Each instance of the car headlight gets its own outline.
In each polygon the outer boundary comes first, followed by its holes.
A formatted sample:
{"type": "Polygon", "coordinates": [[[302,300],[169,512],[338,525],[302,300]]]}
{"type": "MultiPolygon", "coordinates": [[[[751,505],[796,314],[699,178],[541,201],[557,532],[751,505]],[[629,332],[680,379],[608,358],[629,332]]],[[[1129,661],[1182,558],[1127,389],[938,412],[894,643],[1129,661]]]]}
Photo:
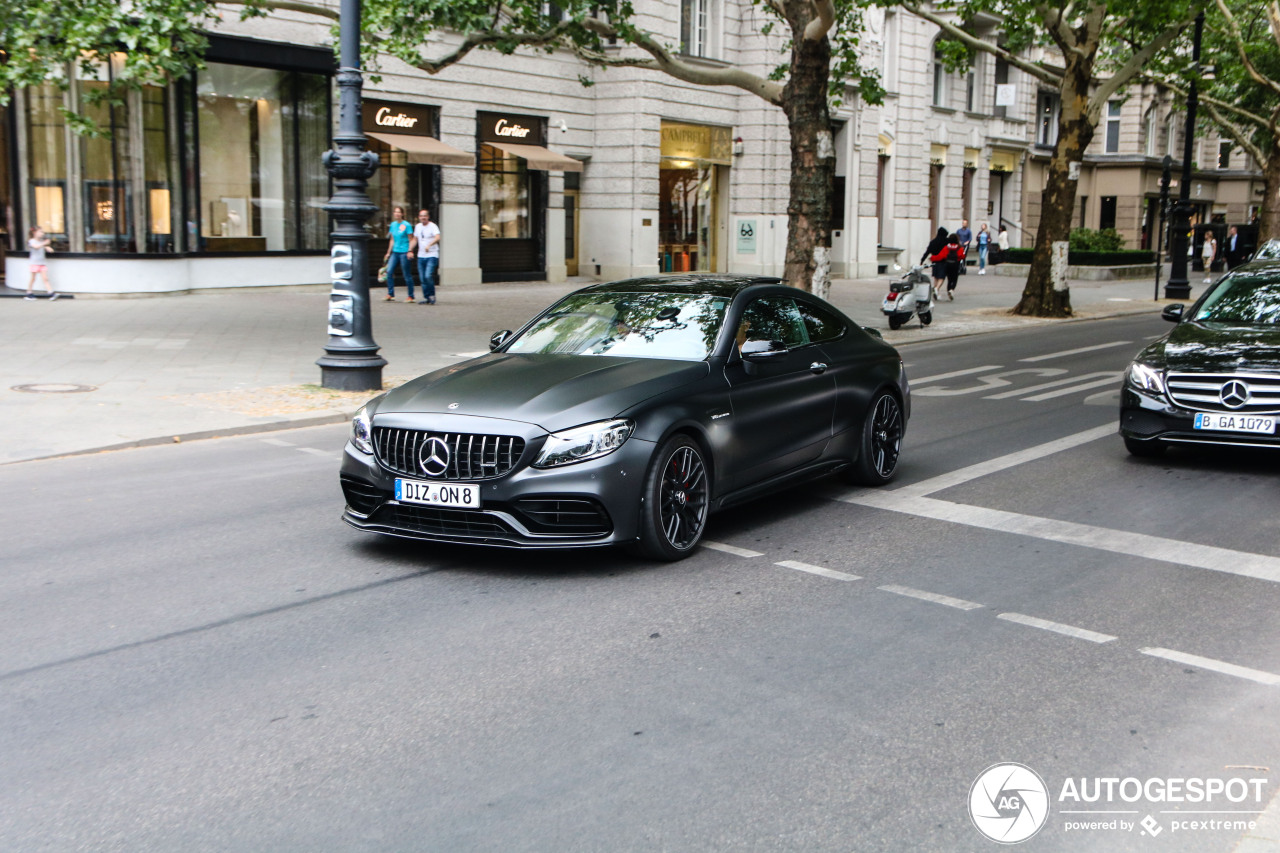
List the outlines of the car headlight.
{"type": "Polygon", "coordinates": [[[374,451],[372,440],[372,434],[371,419],[367,411],[367,406],[362,406],[352,419],[351,443],[361,452],[372,455],[374,451]]]}
{"type": "Polygon", "coordinates": [[[549,434],[533,466],[539,468],[556,467],[602,457],[615,451],[626,441],[634,429],[634,423],[627,420],[611,420],[593,423],[556,433],[549,434]]]}
{"type": "Polygon", "coordinates": [[[1165,391],[1162,371],[1141,362],[1134,361],[1129,367],[1127,377],[1129,384],[1138,389],[1159,396],[1164,395],[1165,391]]]}

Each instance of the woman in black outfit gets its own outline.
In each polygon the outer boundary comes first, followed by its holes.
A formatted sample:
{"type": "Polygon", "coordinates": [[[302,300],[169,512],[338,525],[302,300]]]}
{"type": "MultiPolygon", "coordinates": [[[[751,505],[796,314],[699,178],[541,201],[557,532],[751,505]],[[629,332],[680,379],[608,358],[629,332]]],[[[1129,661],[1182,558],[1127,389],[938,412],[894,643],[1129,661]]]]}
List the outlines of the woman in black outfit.
{"type": "Polygon", "coordinates": [[[947,295],[949,300],[954,300],[954,292],[961,269],[965,261],[966,248],[960,241],[958,235],[952,234],[939,252],[931,256],[936,270],[941,265],[947,284],[947,295]]]}
{"type": "MultiPolygon", "coordinates": [[[[920,263],[923,264],[944,249],[947,245],[948,236],[946,229],[939,227],[935,237],[928,245],[927,249],[920,259],[920,263]]],[[[938,299],[941,295],[940,290],[946,275],[945,263],[935,262],[932,265],[931,275],[933,280],[934,298],[938,299]]]]}

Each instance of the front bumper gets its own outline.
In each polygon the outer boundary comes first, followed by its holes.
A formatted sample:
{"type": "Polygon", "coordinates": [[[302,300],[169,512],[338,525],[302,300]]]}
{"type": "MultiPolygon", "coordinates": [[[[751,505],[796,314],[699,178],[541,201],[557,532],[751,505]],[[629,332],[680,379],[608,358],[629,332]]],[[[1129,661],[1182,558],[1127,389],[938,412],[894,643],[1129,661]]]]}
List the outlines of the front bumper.
{"type": "Polygon", "coordinates": [[[349,441],[344,451],[340,480],[347,503],[342,519],[359,530],[422,540],[518,548],[597,547],[632,541],[638,537],[643,484],[654,449],[653,443],[632,436],[615,452],[599,459],[545,470],[527,466],[532,450],[513,472],[497,479],[481,481],[481,508],[459,509],[426,506],[394,500],[395,473],[384,469],[374,456],[360,452],[349,441]]]}
{"type": "Polygon", "coordinates": [[[1175,444],[1273,448],[1280,449],[1280,435],[1270,435],[1202,430],[1194,429],[1195,412],[1173,405],[1166,399],[1137,391],[1127,383],[1122,390],[1120,412],[1120,433],[1127,438],[1140,441],[1154,441],[1175,444]]]}

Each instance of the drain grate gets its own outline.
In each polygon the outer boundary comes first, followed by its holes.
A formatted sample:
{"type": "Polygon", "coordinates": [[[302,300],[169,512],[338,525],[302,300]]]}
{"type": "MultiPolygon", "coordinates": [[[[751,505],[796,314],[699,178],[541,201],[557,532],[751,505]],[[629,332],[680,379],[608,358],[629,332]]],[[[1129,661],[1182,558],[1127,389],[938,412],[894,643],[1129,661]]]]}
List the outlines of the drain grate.
{"type": "Polygon", "coordinates": [[[12,386],[10,390],[27,393],[79,393],[97,391],[97,386],[79,384],[63,383],[41,383],[37,384],[27,384],[12,386]]]}

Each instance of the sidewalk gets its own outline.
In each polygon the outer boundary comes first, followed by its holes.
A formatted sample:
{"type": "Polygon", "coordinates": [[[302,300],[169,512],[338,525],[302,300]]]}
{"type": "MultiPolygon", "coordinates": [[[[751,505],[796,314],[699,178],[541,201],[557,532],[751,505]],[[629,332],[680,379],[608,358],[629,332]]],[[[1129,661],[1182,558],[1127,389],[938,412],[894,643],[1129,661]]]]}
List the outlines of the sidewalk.
{"type": "MultiPolygon", "coordinates": [[[[148,298],[82,298],[63,301],[0,299],[5,335],[3,380],[0,384],[0,463],[103,449],[344,420],[371,394],[333,392],[319,387],[320,370],[314,363],[326,343],[327,285],[303,288],[230,290],[148,298]],[[86,386],[93,390],[67,390],[69,386],[86,386]]],[[[437,306],[384,302],[380,291],[373,294],[373,333],[386,360],[384,387],[487,351],[490,333],[518,325],[563,294],[592,282],[587,278],[563,283],[502,283],[441,287],[437,306]]],[[[893,333],[878,308],[892,276],[834,281],[830,300],[856,321],[879,330],[895,346],[1059,321],[1018,318],[1007,314],[1025,285],[1021,279],[971,273],[960,280],[956,301],[938,304],[931,327],[921,328],[917,321],[893,333]]],[[[1159,311],[1151,281],[1102,283],[1071,282],[1072,303],[1079,319],[1159,311]]]]}

